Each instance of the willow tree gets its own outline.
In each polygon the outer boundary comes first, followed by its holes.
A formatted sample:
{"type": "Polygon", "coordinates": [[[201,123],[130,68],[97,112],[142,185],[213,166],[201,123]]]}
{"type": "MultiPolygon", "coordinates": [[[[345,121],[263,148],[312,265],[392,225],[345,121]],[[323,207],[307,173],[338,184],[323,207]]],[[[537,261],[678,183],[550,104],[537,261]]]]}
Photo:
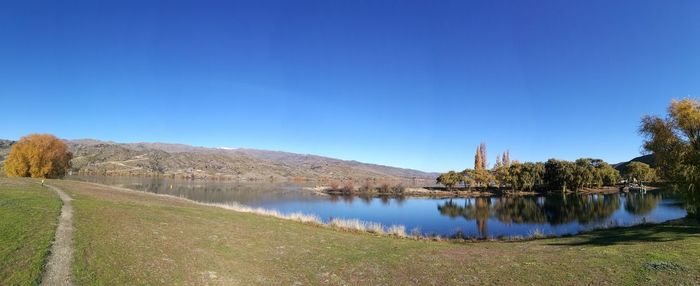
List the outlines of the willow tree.
{"type": "Polygon", "coordinates": [[[646,182],[653,181],[655,177],[655,173],[654,169],[647,164],[640,162],[631,162],[627,167],[625,173],[627,180],[632,182],[637,181],[641,183],[646,182]]]}
{"type": "Polygon", "coordinates": [[[56,178],[64,176],[69,167],[72,156],[66,144],[54,136],[47,134],[33,134],[21,138],[18,142],[12,145],[10,152],[5,162],[4,168],[7,175],[11,177],[56,178]]]}
{"type": "Polygon", "coordinates": [[[689,213],[693,214],[700,220],[700,113],[700,103],[694,99],[685,99],[681,100],[673,100],[667,111],[667,117],[647,116],[643,117],[640,129],[640,133],[646,137],[643,147],[649,152],[654,153],[660,176],[686,195],[689,213]]]}
{"type": "Polygon", "coordinates": [[[449,189],[451,189],[456,185],[464,181],[464,177],[462,173],[455,172],[453,171],[449,171],[449,172],[441,174],[436,180],[436,182],[445,186],[449,189]]]}
{"type": "Polygon", "coordinates": [[[510,165],[509,171],[508,182],[514,190],[532,191],[534,188],[542,185],[545,171],[544,163],[537,163],[527,162],[523,163],[515,162],[510,165]]]}
{"type": "Polygon", "coordinates": [[[553,159],[549,159],[544,165],[545,169],[543,179],[546,185],[548,185],[551,190],[559,190],[566,191],[567,188],[574,189],[576,183],[574,179],[575,164],[572,162],[560,160],[553,159]]]}

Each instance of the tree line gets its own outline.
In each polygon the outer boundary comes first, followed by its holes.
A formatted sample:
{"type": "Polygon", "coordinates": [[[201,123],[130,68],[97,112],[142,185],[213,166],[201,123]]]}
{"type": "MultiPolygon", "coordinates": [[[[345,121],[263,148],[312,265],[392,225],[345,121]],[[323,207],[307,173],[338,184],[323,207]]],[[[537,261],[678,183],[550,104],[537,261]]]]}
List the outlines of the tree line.
{"type": "Polygon", "coordinates": [[[584,158],[573,161],[551,159],[545,162],[525,162],[511,161],[509,151],[504,152],[502,156],[499,155],[493,168],[488,170],[483,163],[486,145],[482,143],[477,150],[475,169],[466,169],[461,172],[450,171],[439,176],[437,182],[451,189],[460,184],[466,187],[493,187],[506,190],[525,191],[530,191],[542,189],[567,190],[575,191],[586,187],[590,188],[595,187],[612,186],[618,183],[621,178],[619,171],[609,164],[600,159],[584,158]]]}
{"type": "Polygon", "coordinates": [[[644,138],[643,147],[647,154],[653,154],[656,167],[652,168],[647,164],[640,162],[631,162],[626,166],[623,176],[609,164],[599,159],[584,158],[573,161],[551,159],[546,162],[528,162],[522,163],[510,160],[510,154],[506,151],[491,170],[487,170],[486,153],[486,144],[480,144],[475,155],[475,168],[460,172],[450,171],[439,176],[436,182],[450,188],[462,184],[466,187],[478,187],[491,186],[515,190],[532,190],[541,188],[578,190],[584,187],[596,187],[613,185],[622,178],[630,182],[645,182],[659,180],[685,196],[686,208],[690,216],[700,219],[700,102],[696,99],[687,98],[680,100],[673,100],[667,109],[667,117],[651,116],[643,116],[639,132],[644,138]]]}

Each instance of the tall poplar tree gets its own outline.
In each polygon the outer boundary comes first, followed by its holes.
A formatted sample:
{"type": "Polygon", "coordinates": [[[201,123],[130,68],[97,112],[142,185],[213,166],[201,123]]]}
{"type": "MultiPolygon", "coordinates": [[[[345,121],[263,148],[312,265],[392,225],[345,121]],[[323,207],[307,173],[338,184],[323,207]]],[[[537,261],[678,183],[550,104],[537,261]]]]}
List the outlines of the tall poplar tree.
{"type": "Polygon", "coordinates": [[[502,165],[504,165],[506,167],[510,167],[511,163],[510,157],[509,150],[505,150],[502,157],[502,165]]]}
{"type": "Polygon", "coordinates": [[[481,167],[479,168],[486,170],[488,165],[487,158],[487,153],[486,144],[482,142],[479,147],[480,156],[482,160],[481,161],[481,167]]]}
{"type": "Polygon", "coordinates": [[[483,159],[481,150],[481,146],[478,146],[476,150],[475,158],[474,167],[475,170],[479,170],[483,169],[483,159]]]}

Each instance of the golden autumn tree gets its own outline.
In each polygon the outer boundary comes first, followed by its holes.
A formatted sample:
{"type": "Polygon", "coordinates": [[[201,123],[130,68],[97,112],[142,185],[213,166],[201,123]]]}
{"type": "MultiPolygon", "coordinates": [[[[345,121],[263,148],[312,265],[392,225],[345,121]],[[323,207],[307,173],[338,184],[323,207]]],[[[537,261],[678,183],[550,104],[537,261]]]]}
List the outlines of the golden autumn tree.
{"type": "Polygon", "coordinates": [[[482,169],[486,170],[488,167],[487,150],[486,143],[482,142],[479,147],[480,156],[482,160],[482,164],[481,169],[482,169]]]}
{"type": "Polygon", "coordinates": [[[477,147],[475,155],[474,169],[477,170],[481,169],[483,165],[483,159],[481,156],[480,147],[481,146],[477,147]]]}
{"type": "Polygon", "coordinates": [[[477,148],[476,150],[474,168],[476,170],[486,169],[488,164],[487,161],[486,145],[485,143],[481,143],[477,148]]]}
{"type": "Polygon", "coordinates": [[[492,177],[490,173],[487,169],[488,164],[487,162],[486,143],[481,143],[476,150],[474,167],[473,178],[472,178],[478,186],[488,186],[488,183],[491,181],[492,177]]]}
{"type": "Polygon", "coordinates": [[[68,152],[68,148],[66,144],[54,136],[49,134],[31,134],[20,139],[17,143],[13,144],[4,166],[6,174],[11,177],[57,178],[64,176],[70,165],[70,161],[72,158],[72,153],[68,152]]]}

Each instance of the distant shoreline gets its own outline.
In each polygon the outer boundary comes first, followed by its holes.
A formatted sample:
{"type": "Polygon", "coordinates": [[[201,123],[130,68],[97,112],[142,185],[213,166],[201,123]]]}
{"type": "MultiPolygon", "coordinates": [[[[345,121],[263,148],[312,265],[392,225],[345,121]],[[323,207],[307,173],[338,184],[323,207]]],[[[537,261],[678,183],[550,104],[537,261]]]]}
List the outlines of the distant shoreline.
{"type": "MultiPolygon", "coordinates": [[[[377,189],[368,189],[364,190],[354,189],[334,189],[329,186],[318,186],[314,187],[308,187],[304,189],[327,195],[341,195],[364,196],[396,196],[419,197],[444,198],[472,198],[498,196],[529,196],[551,194],[612,194],[621,193],[619,186],[609,186],[597,188],[583,188],[577,191],[568,191],[556,190],[543,192],[541,191],[514,191],[502,189],[487,189],[453,188],[450,190],[444,187],[407,187],[400,190],[385,191],[383,192],[377,189]]],[[[658,187],[647,187],[647,190],[653,190],[658,189],[658,187]]]]}

